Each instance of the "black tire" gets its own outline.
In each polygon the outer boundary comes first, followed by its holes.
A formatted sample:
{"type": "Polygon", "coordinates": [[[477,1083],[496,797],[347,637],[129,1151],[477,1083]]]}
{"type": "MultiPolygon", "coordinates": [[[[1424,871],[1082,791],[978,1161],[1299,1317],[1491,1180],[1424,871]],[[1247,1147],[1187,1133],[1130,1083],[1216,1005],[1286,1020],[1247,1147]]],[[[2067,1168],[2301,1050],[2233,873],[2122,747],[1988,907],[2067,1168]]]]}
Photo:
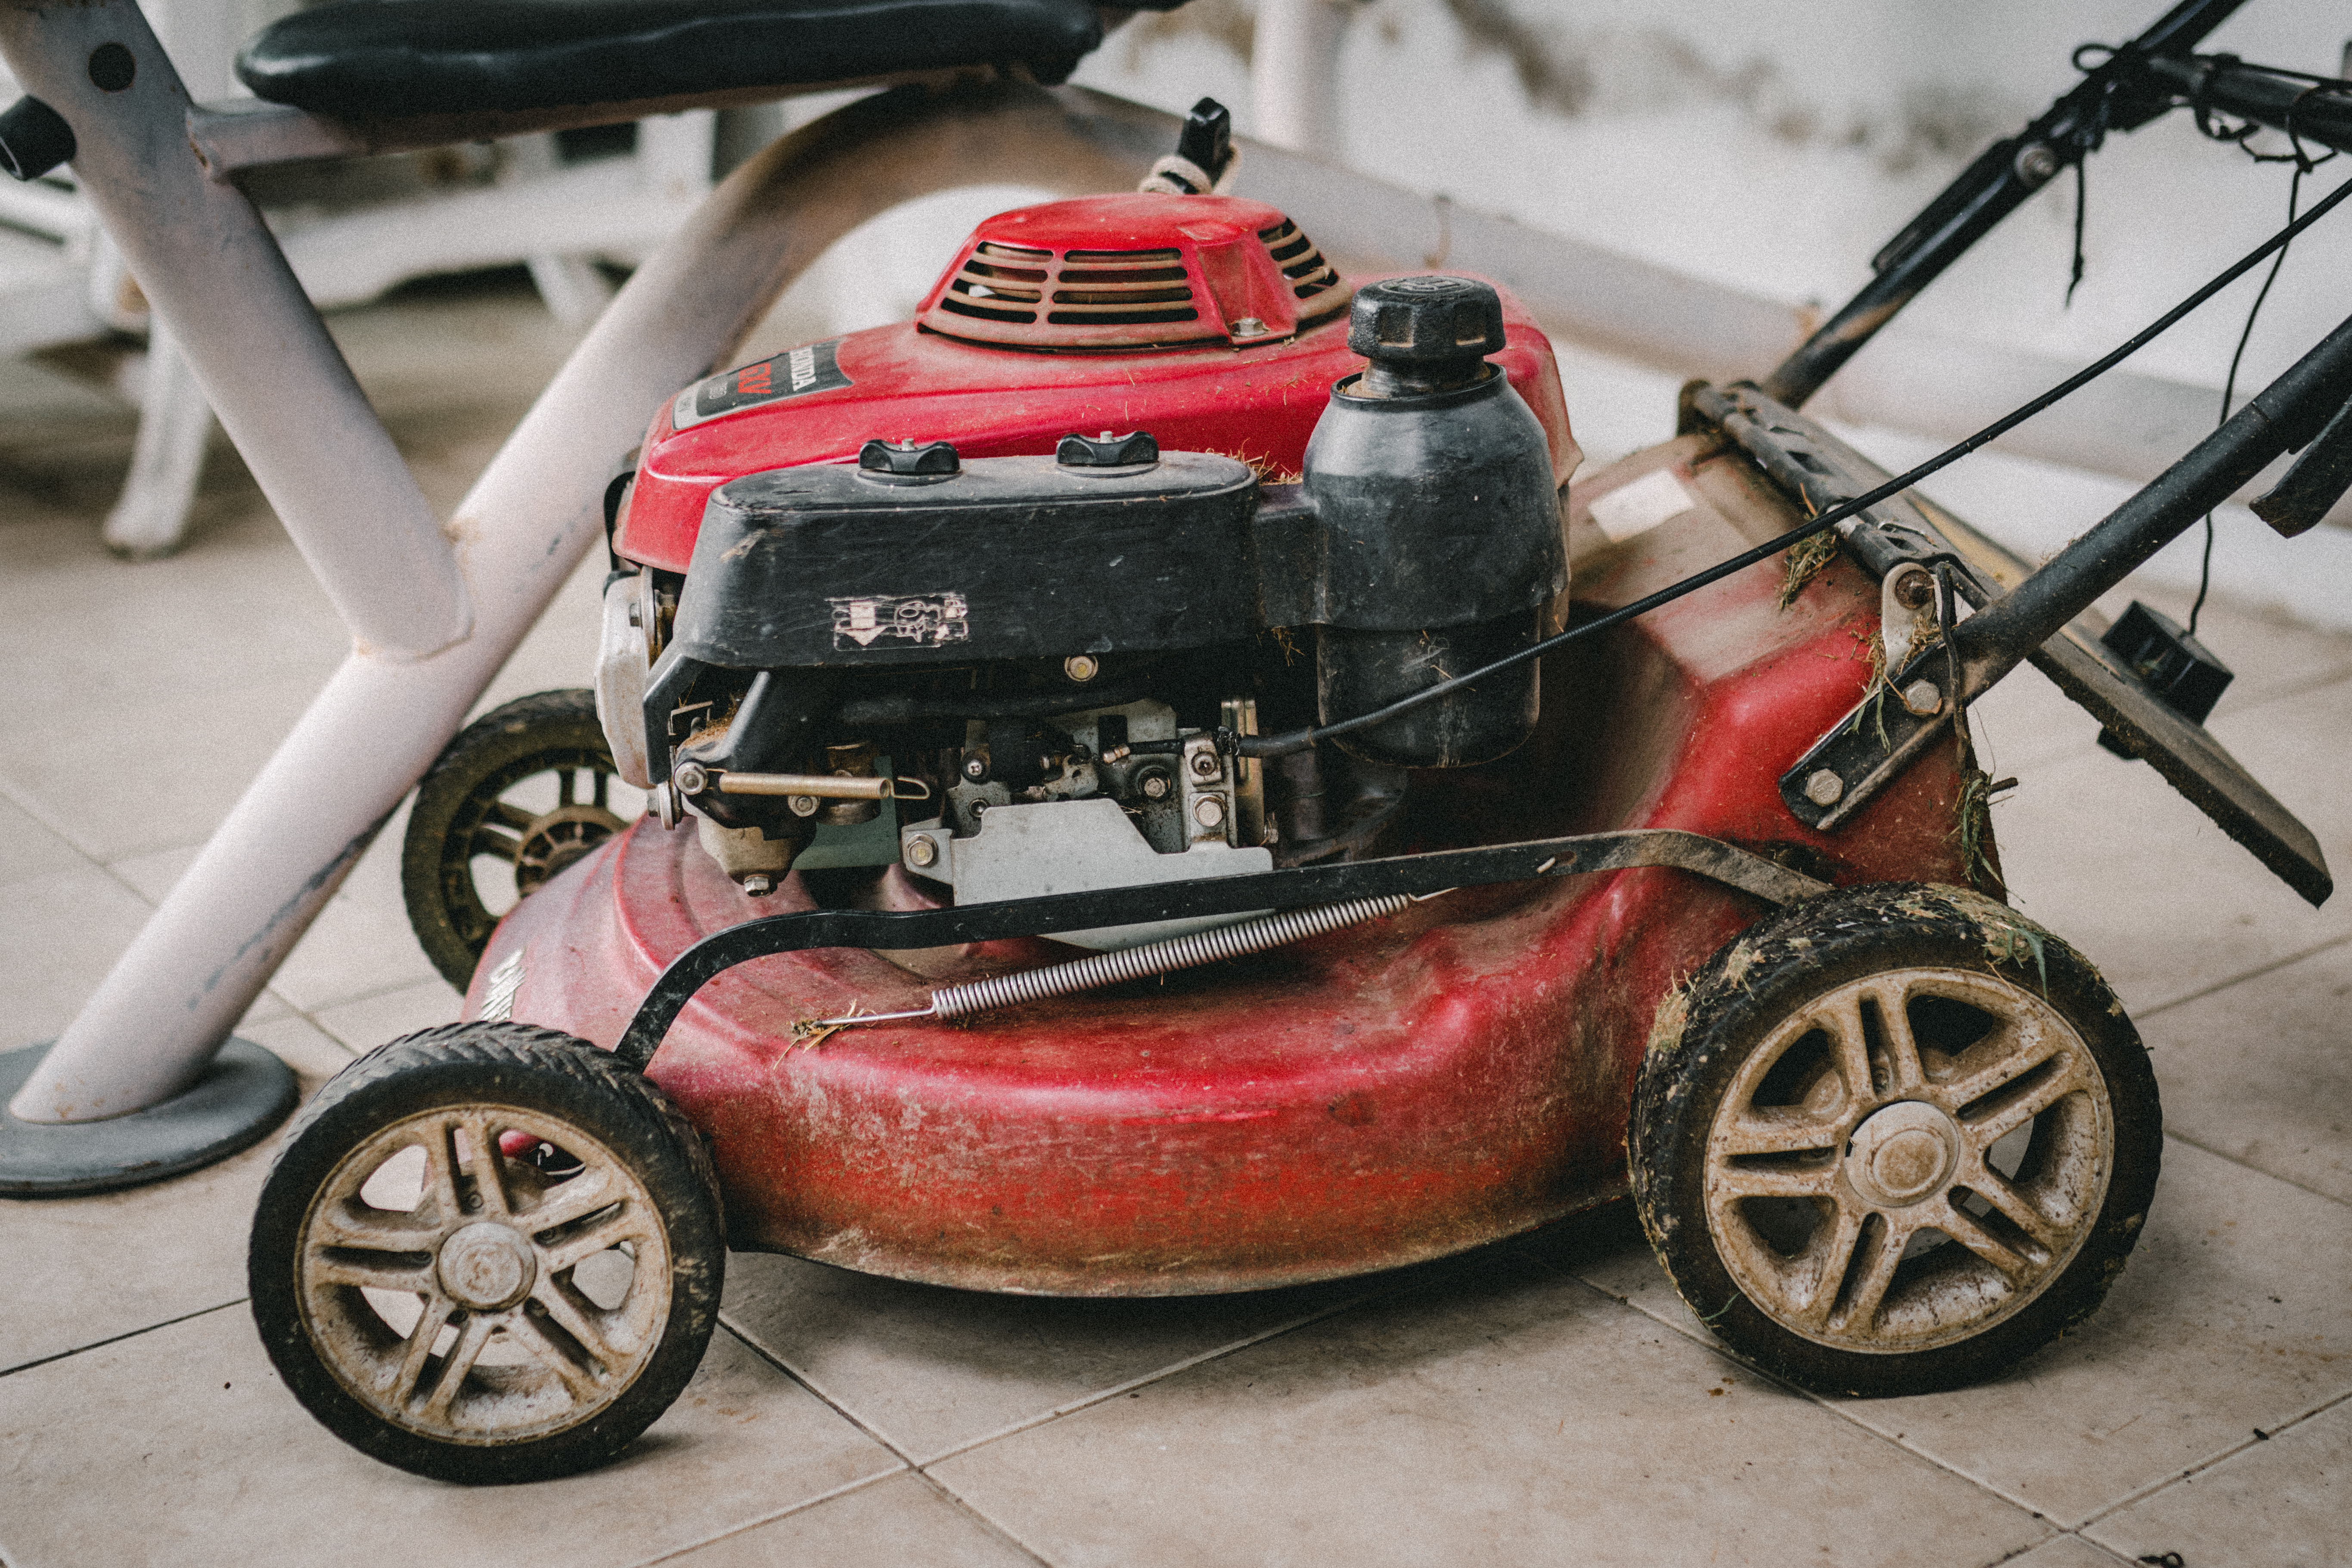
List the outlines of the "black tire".
{"type": "Polygon", "coordinates": [[[1636,1207],[1652,1246],[1685,1303],[1732,1349],[1774,1374],[1816,1393],[1881,1396],[1952,1389],[2000,1373],[2090,1316],[2133,1248],[2158,1182],[2162,1112],[2144,1047],[2107,984],[2074,950],[1992,900],[1955,887],[1885,883],[1836,892],[1790,908],[1729,944],[1663,1004],[1637,1084],[1628,1143],[1636,1207]]]}
{"type": "Polygon", "coordinates": [[[699,1135],[655,1087],[593,1047],[553,1031],[509,1023],[448,1026],[400,1038],[351,1065],[324,1088],[290,1126],[257,1202],[247,1257],[252,1310],[269,1357],[299,1402],[338,1436],[377,1459],[420,1475],[472,1485],[564,1477],[611,1460],[665,1411],[691,1379],[714,1330],[726,1256],[715,1174],[699,1135]]]}
{"type": "Polygon", "coordinates": [[[513,867],[518,897],[527,897],[551,877],[624,828],[627,822],[607,807],[615,766],[597,717],[593,692],[581,688],[535,693],[503,705],[468,725],[445,749],[420,784],[402,847],[403,895],[412,928],[428,958],[450,984],[465,989],[501,915],[486,905],[475,879],[475,861],[489,857],[513,867]],[[517,805],[500,797],[539,774],[554,774],[561,793],[555,809],[541,811],[517,805]],[[577,799],[581,776],[590,780],[587,800],[577,799]]]}

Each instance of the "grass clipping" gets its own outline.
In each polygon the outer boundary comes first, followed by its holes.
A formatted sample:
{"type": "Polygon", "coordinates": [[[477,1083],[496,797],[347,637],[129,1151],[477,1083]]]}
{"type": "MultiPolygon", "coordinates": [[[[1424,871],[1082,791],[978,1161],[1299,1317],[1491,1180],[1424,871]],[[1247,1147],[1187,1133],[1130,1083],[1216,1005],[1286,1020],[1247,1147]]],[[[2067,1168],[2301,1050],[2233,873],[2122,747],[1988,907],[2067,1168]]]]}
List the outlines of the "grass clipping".
{"type": "Polygon", "coordinates": [[[1801,541],[1786,552],[1784,577],[1777,600],[1779,610],[1785,611],[1791,607],[1804,588],[1829,567],[1838,555],[1841,542],[1833,531],[1826,531],[1801,541]]]}

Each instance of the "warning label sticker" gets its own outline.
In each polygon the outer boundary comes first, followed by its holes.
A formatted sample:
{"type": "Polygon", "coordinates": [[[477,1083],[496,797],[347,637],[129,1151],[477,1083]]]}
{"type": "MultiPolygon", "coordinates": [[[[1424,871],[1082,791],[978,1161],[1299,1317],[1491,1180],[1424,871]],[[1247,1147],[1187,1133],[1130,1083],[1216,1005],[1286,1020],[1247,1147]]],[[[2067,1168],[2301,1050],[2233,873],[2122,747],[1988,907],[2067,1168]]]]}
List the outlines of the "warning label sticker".
{"type": "Polygon", "coordinates": [[[878,642],[918,647],[935,647],[970,640],[967,600],[961,593],[946,592],[917,595],[828,598],[833,613],[833,646],[837,651],[852,647],[867,649],[878,642]]]}
{"type": "Polygon", "coordinates": [[[837,365],[838,339],[801,346],[769,359],[694,384],[677,395],[672,408],[672,426],[680,431],[714,418],[782,399],[849,386],[853,382],[837,365]]]}

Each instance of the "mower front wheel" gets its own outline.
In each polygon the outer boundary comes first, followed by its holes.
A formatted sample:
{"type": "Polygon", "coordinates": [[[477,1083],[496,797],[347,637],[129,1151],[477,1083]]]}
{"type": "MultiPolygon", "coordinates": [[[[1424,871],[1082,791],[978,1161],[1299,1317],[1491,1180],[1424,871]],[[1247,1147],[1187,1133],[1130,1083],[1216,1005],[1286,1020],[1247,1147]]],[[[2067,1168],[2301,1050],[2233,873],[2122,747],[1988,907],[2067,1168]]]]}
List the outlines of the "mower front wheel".
{"type": "Polygon", "coordinates": [[[512,1024],[467,1024],[407,1036],[353,1063],[323,1089],[291,1126],[258,1202],[247,1258],[252,1310],[268,1353],[295,1397],[336,1436],[379,1460],[421,1475],[468,1484],[537,1480],[583,1471],[614,1458],[668,1407],[693,1375],[714,1329],[726,1259],[715,1177],[698,1135],[655,1087],[592,1046],[550,1030],[512,1024]]]}
{"type": "Polygon", "coordinates": [[[1946,1390],[1999,1373],[2090,1315],[2132,1250],[2158,1177],[2162,1118],[2145,1048],[2105,982],[2074,949],[1992,900],[1959,888],[1888,883],[1841,891],[1800,904],[1734,942],[1664,1003],[1639,1079],[1628,1144],[1638,1213],[1652,1245],[1687,1305],[1726,1343],[1771,1373],[1817,1393],[1881,1396],[1946,1390]]]}

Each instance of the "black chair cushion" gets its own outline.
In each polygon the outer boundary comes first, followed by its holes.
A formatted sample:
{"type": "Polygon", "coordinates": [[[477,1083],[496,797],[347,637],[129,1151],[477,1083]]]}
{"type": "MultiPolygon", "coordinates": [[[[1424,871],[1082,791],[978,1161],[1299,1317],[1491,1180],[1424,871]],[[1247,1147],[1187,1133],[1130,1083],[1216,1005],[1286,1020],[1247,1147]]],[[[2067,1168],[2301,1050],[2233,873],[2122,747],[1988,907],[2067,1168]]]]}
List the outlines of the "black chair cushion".
{"type": "Polygon", "coordinates": [[[295,12],[257,34],[237,58],[238,76],[263,99],[345,119],[538,110],[794,87],[974,65],[1023,65],[1042,81],[1059,82],[1102,37],[1101,19],[1087,0],[359,0],[295,12]]]}

